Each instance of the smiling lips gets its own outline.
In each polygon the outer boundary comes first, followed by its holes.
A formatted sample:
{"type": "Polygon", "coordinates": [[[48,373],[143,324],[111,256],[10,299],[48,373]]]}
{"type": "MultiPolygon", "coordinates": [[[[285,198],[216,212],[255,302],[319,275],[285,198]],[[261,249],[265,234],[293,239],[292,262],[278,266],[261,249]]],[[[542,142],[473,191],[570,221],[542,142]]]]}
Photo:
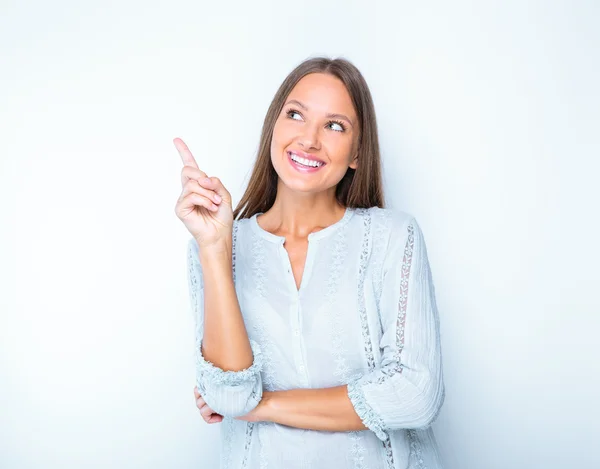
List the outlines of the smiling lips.
{"type": "Polygon", "coordinates": [[[295,150],[287,152],[288,159],[294,168],[301,172],[305,173],[310,172],[314,172],[320,169],[325,163],[312,155],[306,153],[301,151],[295,150]]]}
{"type": "Polygon", "coordinates": [[[307,153],[302,152],[294,150],[294,151],[287,151],[288,160],[293,167],[298,171],[302,173],[313,173],[325,166],[325,162],[314,158],[306,158],[302,155],[307,155],[307,153]]]}

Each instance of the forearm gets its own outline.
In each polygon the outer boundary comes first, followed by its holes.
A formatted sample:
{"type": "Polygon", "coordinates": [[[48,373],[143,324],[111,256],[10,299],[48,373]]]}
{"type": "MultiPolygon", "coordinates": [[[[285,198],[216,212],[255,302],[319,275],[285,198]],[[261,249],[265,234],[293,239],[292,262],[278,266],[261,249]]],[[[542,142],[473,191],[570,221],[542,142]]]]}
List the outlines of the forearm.
{"type": "Polygon", "coordinates": [[[326,431],[344,431],[363,430],[367,429],[355,411],[347,393],[347,385],[328,388],[314,389],[296,389],[283,391],[263,392],[264,407],[262,411],[264,420],[297,428],[326,431]]]}
{"type": "Polygon", "coordinates": [[[236,292],[232,274],[232,264],[231,239],[218,245],[200,249],[199,256],[204,274],[204,330],[202,344],[202,354],[206,360],[225,371],[237,371],[250,367],[253,362],[253,355],[236,292]]]}

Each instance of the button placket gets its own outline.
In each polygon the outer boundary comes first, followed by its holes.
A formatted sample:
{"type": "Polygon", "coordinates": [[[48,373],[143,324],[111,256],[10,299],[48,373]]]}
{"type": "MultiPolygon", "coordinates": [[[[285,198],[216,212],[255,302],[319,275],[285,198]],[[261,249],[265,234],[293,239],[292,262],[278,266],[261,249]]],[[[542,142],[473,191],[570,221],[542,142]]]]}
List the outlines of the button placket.
{"type": "Polygon", "coordinates": [[[303,341],[301,331],[301,310],[299,292],[296,292],[291,301],[290,310],[290,319],[292,335],[293,353],[297,372],[299,373],[301,382],[307,385],[307,377],[303,349],[303,341]]]}

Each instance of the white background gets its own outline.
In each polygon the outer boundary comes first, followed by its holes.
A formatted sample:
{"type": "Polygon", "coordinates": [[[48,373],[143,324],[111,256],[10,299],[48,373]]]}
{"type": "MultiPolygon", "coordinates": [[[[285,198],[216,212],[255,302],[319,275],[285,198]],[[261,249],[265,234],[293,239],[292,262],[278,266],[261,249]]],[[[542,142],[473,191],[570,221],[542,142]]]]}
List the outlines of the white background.
{"type": "Polygon", "coordinates": [[[302,60],[317,55],[348,58],[362,71],[375,97],[389,206],[414,213],[425,233],[441,314],[446,401],[434,428],[448,469],[594,468],[600,466],[599,436],[598,267],[600,262],[598,208],[600,7],[596,1],[350,2],[191,2],[105,1],[101,2],[2,1],[0,5],[0,467],[4,469],[46,468],[216,468],[218,463],[218,425],[205,425],[194,404],[193,335],[184,257],[189,234],[174,213],[182,163],[171,141],[179,135],[187,142],[203,169],[222,178],[238,202],[255,156],[264,114],[280,82],[302,60]]]}

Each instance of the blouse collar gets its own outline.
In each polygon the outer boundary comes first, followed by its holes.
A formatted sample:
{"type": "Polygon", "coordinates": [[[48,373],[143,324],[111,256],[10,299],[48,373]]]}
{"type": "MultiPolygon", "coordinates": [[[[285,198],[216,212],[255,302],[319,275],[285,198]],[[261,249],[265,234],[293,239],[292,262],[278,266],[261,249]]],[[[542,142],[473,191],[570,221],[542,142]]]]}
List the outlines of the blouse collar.
{"type": "MultiPolygon", "coordinates": [[[[334,233],[334,232],[342,227],[350,220],[354,213],[355,209],[350,207],[346,207],[343,217],[338,221],[316,232],[310,233],[307,238],[309,241],[322,239],[334,233]]],[[[285,241],[285,237],[276,235],[262,228],[257,221],[257,216],[265,212],[257,212],[250,219],[250,224],[253,230],[259,235],[265,239],[274,242],[283,244],[285,241]]]]}

